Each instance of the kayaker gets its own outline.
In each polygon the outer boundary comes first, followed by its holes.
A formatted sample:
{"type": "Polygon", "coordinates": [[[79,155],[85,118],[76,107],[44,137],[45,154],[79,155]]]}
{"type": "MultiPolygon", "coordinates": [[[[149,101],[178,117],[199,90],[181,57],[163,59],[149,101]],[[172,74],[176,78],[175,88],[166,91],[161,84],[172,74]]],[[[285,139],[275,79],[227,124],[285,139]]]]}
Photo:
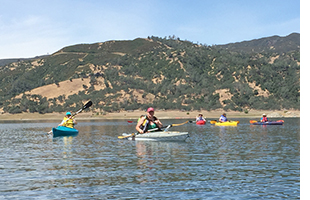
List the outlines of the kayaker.
{"type": "Polygon", "coordinates": [[[261,120],[259,121],[263,122],[267,122],[268,120],[267,115],[265,114],[263,114],[261,120]]]}
{"type": "Polygon", "coordinates": [[[72,116],[71,112],[67,112],[66,115],[63,120],[58,126],[63,126],[71,128],[74,128],[74,125],[78,124],[77,123],[76,121],[72,116]]]}
{"type": "Polygon", "coordinates": [[[226,115],[226,113],[224,113],[220,116],[219,120],[220,122],[224,122],[228,121],[226,115]]]}
{"type": "Polygon", "coordinates": [[[136,129],[140,134],[145,133],[152,129],[158,128],[159,131],[162,126],[163,126],[159,119],[157,119],[154,115],[154,108],[150,107],[147,110],[147,115],[141,117],[136,126],[136,129]]]}
{"type": "Polygon", "coordinates": [[[142,115],[138,118],[137,123],[138,123],[141,118],[145,116],[146,115],[142,115]]]}
{"type": "Polygon", "coordinates": [[[203,117],[202,113],[201,115],[200,113],[196,118],[196,122],[201,121],[206,121],[203,117]]]}

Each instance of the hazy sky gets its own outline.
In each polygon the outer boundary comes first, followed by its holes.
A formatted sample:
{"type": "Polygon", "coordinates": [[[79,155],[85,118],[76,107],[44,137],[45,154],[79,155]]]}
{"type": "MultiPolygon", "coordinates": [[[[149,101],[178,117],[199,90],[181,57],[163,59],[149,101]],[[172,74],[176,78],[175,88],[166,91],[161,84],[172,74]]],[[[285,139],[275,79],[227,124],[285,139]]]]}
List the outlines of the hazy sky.
{"type": "Polygon", "coordinates": [[[267,37],[275,35],[284,36],[294,32],[300,33],[300,0],[259,0],[255,1],[245,0],[136,0],[18,0],[0,0],[0,59],[9,58],[24,58],[53,53],[66,46],[83,43],[90,43],[103,42],[111,40],[130,40],[140,37],[145,38],[149,36],[167,37],[174,35],[182,40],[187,40],[197,43],[210,45],[217,44],[224,44],[267,37]]]}

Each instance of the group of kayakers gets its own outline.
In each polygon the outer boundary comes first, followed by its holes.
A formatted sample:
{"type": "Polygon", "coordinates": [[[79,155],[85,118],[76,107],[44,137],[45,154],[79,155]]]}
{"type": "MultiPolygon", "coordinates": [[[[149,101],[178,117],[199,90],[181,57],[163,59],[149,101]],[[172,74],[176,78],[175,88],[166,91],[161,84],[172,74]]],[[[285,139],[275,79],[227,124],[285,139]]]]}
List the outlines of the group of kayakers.
{"type": "MultiPolygon", "coordinates": [[[[158,118],[154,116],[155,111],[154,108],[150,107],[147,110],[147,114],[145,115],[141,115],[137,122],[136,129],[140,134],[147,132],[149,130],[159,130],[164,126],[158,118]]],[[[72,116],[71,112],[67,112],[65,117],[64,117],[62,122],[58,125],[67,127],[72,128],[77,124],[76,120],[72,116]]],[[[219,118],[219,122],[227,122],[228,120],[226,116],[226,113],[223,113],[219,118]]],[[[204,115],[200,113],[196,118],[196,122],[202,121],[206,122],[206,119],[202,116],[204,115]]],[[[263,113],[261,120],[259,121],[263,122],[267,122],[268,120],[267,115],[263,113]]]]}
{"type": "MultiPolygon", "coordinates": [[[[154,115],[154,108],[150,107],[147,110],[147,114],[145,115],[141,115],[137,122],[136,129],[140,134],[143,133],[147,132],[149,130],[161,130],[159,129],[163,127],[163,125],[160,120],[156,117],[154,115]]],[[[71,113],[72,112],[67,112],[63,120],[58,126],[63,126],[71,128],[74,128],[74,124],[75,126],[77,123],[75,119],[73,117],[71,113]]]]}
{"type": "MultiPolygon", "coordinates": [[[[226,116],[226,113],[224,113],[220,116],[219,121],[220,122],[227,122],[228,120],[226,116]]],[[[204,117],[203,119],[203,114],[200,113],[196,118],[196,122],[202,121],[206,121],[204,117]]],[[[259,121],[263,122],[267,122],[268,120],[267,115],[265,114],[263,114],[261,120],[259,121]]]]}
{"type": "MultiPolygon", "coordinates": [[[[220,116],[219,120],[220,122],[224,122],[228,121],[227,116],[226,118],[226,113],[224,113],[220,116]]],[[[202,114],[199,114],[196,118],[196,122],[202,121],[206,121],[205,118],[204,119],[202,114]]]]}

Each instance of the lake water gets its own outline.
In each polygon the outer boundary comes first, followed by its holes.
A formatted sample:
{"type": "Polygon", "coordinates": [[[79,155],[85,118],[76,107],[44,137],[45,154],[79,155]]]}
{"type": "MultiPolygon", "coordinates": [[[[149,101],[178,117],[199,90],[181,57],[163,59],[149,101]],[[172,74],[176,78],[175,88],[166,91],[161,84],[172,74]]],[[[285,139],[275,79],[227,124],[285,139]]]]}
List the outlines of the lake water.
{"type": "MultiPolygon", "coordinates": [[[[249,125],[249,119],[238,119],[241,123],[236,127],[218,127],[208,124],[201,126],[191,123],[169,129],[177,131],[189,131],[190,137],[184,142],[151,142],[120,140],[116,137],[125,133],[135,132],[135,124],[130,124],[126,120],[88,121],[78,121],[79,134],[74,137],[63,137],[53,138],[45,134],[60,122],[0,122],[0,199],[170,199],[300,199],[300,118],[285,119],[284,125],[264,126],[249,125]]],[[[161,120],[165,125],[182,123],[187,120],[161,120]]]]}

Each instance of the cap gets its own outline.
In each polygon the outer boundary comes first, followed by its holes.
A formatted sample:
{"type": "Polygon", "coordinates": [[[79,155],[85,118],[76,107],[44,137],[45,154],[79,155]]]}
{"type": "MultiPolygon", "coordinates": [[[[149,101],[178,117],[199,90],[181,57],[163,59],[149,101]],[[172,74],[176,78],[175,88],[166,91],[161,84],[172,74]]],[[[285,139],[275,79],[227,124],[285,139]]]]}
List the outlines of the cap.
{"type": "Polygon", "coordinates": [[[154,113],[154,108],[150,107],[147,109],[147,112],[149,112],[153,111],[154,113]]]}
{"type": "Polygon", "coordinates": [[[266,116],[265,112],[263,115],[264,116],[266,116]]]}
{"type": "Polygon", "coordinates": [[[71,115],[71,112],[67,112],[66,115],[71,115]]]}

